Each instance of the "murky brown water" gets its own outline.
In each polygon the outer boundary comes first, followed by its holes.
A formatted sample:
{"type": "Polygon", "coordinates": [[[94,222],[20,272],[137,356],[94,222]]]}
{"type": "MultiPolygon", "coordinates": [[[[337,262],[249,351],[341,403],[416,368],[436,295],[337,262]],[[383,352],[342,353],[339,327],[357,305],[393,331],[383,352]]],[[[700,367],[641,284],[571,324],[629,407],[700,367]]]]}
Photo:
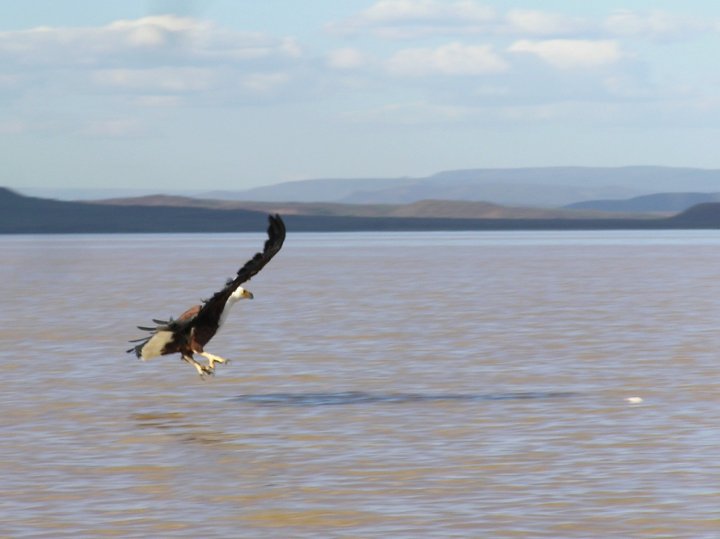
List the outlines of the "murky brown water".
{"type": "Polygon", "coordinates": [[[263,235],[0,237],[2,376],[0,431],[0,537],[412,538],[429,537],[634,537],[720,537],[720,360],[720,232],[386,234],[289,234],[284,251],[249,284],[257,299],[239,304],[208,350],[235,360],[205,382],[175,356],[142,363],[124,352],[137,324],[179,313],[218,287],[263,242],[263,235]]]}

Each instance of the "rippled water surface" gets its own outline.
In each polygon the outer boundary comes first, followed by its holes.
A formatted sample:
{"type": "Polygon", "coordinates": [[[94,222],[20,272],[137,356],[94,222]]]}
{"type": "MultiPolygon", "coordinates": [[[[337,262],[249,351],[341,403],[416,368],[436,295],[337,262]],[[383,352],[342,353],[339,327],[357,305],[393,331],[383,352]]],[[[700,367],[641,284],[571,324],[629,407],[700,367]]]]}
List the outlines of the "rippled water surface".
{"type": "Polygon", "coordinates": [[[720,538],[720,361],[720,232],[663,232],[320,234],[289,234],[284,250],[248,286],[257,299],[239,303],[207,350],[233,360],[205,382],[176,356],[143,363],[124,352],[138,325],[179,313],[213,292],[263,243],[264,235],[0,236],[2,375],[0,431],[0,537],[218,537],[268,538],[367,537],[583,537],[720,538]]]}

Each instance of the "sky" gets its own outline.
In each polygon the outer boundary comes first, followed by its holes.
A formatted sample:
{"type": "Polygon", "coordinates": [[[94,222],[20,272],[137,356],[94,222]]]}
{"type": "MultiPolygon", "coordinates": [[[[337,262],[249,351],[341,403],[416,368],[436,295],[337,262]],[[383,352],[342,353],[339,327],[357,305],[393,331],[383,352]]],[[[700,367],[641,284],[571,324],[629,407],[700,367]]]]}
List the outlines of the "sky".
{"type": "Polygon", "coordinates": [[[20,190],[39,187],[174,190],[238,189],[309,178],[422,177],[442,170],[496,167],[657,165],[720,168],[720,68],[720,3],[713,0],[656,1],[462,0],[205,0],[0,0],[0,155],[3,185],[20,190]]]}

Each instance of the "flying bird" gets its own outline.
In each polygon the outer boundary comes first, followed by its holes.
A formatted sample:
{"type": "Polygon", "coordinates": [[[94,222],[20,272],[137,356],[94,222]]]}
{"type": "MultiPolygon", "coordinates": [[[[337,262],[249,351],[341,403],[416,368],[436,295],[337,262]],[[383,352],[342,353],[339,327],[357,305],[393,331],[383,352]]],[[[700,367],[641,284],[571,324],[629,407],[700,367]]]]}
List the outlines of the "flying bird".
{"type": "Polygon", "coordinates": [[[226,320],[231,307],[240,299],[252,299],[254,294],[240,286],[259,272],[280,250],[285,239],[286,231],[284,223],[279,215],[269,215],[268,237],[261,252],[257,253],[239,269],[236,276],[228,280],[223,288],[201,304],[188,309],[177,318],[166,321],[154,319],[155,327],[137,326],[141,330],[150,332],[149,336],[130,341],[138,344],[126,351],[135,354],[139,359],[146,360],[159,356],[180,353],[182,359],[194,367],[201,377],[214,374],[215,363],[225,364],[229,361],[204,350],[205,345],[210,341],[226,320]],[[207,359],[207,364],[200,363],[194,357],[195,353],[207,359]]]}

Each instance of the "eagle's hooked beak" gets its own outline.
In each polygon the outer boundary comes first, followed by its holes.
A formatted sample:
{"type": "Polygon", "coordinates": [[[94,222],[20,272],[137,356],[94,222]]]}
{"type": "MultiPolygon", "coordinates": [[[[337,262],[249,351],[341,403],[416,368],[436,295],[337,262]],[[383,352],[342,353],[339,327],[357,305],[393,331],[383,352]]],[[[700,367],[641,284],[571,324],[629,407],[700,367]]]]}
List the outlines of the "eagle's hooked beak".
{"type": "Polygon", "coordinates": [[[247,290],[244,290],[242,296],[244,298],[249,299],[253,299],[254,297],[253,293],[247,290]]]}

